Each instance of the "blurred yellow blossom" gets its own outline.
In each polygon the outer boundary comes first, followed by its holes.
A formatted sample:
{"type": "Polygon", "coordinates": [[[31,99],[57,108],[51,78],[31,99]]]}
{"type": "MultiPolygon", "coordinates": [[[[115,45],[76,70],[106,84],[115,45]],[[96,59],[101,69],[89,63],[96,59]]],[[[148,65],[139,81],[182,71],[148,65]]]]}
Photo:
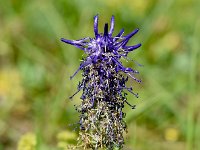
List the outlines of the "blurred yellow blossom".
{"type": "Polygon", "coordinates": [[[13,69],[2,69],[0,72],[0,98],[1,96],[4,100],[4,98],[6,99],[11,98],[15,100],[19,100],[22,99],[24,93],[23,89],[21,85],[21,80],[20,75],[17,70],[13,69]]]}
{"type": "Polygon", "coordinates": [[[64,148],[64,149],[68,148],[68,146],[72,143],[70,141],[76,140],[76,134],[73,132],[66,130],[64,130],[60,132],[57,134],[57,139],[58,141],[57,146],[60,148],[64,148]]]}
{"type": "Polygon", "coordinates": [[[167,128],[165,131],[165,140],[170,141],[177,141],[179,137],[179,131],[175,128],[167,128]]]}
{"type": "Polygon", "coordinates": [[[36,143],[36,137],[34,133],[26,133],[26,134],[22,136],[18,143],[18,147],[17,150],[36,150],[36,145],[37,141],[36,143]]]}
{"type": "Polygon", "coordinates": [[[74,132],[70,132],[70,131],[65,130],[60,132],[57,134],[57,139],[60,140],[66,140],[64,141],[68,140],[72,140],[76,138],[76,134],[74,132]]]}

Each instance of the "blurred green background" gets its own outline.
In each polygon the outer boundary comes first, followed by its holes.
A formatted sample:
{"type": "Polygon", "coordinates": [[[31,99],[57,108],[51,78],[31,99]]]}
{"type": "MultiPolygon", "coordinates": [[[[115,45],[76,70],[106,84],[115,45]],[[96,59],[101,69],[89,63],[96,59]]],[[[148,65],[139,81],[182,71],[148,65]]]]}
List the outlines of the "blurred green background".
{"type": "Polygon", "coordinates": [[[78,115],[73,105],[80,103],[80,92],[71,102],[68,97],[72,95],[76,90],[77,82],[82,79],[80,72],[72,81],[68,78],[75,72],[79,65],[83,52],[69,45],[60,42],[61,37],[69,39],[78,39],[89,36],[94,38],[93,29],[93,19],[94,15],[99,14],[99,30],[103,32],[104,23],[110,21],[110,16],[115,15],[116,22],[114,34],[116,35],[121,28],[124,28],[126,34],[139,27],[141,31],[128,43],[131,45],[141,42],[143,46],[139,49],[128,56],[143,65],[145,67],[139,67],[131,62],[124,62],[124,65],[135,68],[140,71],[140,76],[143,81],[141,85],[131,81],[128,85],[133,84],[136,92],[140,94],[139,100],[128,94],[128,99],[131,104],[137,104],[137,108],[133,111],[130,107],[126,106],[126,119],[128,126],[128,133],[126,137],[125,149],[136,150],[200,150],[200,58],[199,54],[200,30],[200,0],[195,0],[120,0],[37,0],[32,1],[24,0],[0,0],[0,150],[11,150],[17,148],[21,150],[35,149],[44,150],[54,150],[61,149],[70,143],[75,143],[77,128],[78,115]]]}

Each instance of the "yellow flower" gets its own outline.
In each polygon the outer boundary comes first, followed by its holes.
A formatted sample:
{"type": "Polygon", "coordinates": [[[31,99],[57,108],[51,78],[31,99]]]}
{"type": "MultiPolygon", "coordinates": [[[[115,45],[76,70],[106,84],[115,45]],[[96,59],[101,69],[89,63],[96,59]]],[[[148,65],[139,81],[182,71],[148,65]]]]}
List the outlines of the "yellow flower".
{"type": "Polygon", "coordinates": [[[178,140],[179,136],[179,131],[175,128],[167,128],[165,131],[165,138],[167,141],[171,141],[174,142],[178,140]]]}
{"type": "Polygon", "coordinates": [[[34,133],[28,133],[24,134],[21,138],[18,143],[18,147],[17,150],[36,150],[36,146],[37,142],[36,141],[36,137],[34,133]]]}
{"type": "Polygon", "coordinates": [[[70,145],[70,141],[72,141],[76,139],[76,134],[74,132],[70,132],[70,131],[65,130],[60,132],[57,134],[57,139],[58,141],[57,146],[62,149],[67,149],[70,145]]]}
{"type": "Polygon", "coordinates": [[[14,69],[2,69],[0,72],[0,96],[6,99],[10,99],[11,98],[15,100],[21,100],[23,97],[24,93],[23,89],[21,85],[21,79],[20,75],[18,71],[14,69]]]}

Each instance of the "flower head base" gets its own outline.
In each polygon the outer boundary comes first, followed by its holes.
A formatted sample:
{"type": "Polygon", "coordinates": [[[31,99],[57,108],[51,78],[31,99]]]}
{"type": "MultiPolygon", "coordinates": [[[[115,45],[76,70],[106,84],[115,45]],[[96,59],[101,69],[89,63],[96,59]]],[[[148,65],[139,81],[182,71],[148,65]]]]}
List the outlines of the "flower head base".
{"type": "Polygon", "coordinates": [[[82,81],[78,84],[78,90],[71,98],[77,93],[81,90],[83,90],[83,93],[81,97],[82,101],[81,105],[77,108],[80,113],[80,125],[79,140],[81,141],[84,148],[91,148],[95,149],[100,148],[105,148],[112,149],[115,147],[123,148],[122,147],[124,143],[123,132],[126,131],[126,125],[123,119],[125,115],[122,111],[125,103],[134,108],[136,107],[127,102],[125,90],[129,91],[131,93],[138,98],[138,94],[133,92],[131,87],[127,87],[126,83],[129,77],[140,83],[142,81],[137,79],[134,75],[140,72],[130,68],[124,67],[120,61],[121,58],[129,59],[127,57],[128,53],[140,47],[141,43],[133,46],[128,46],[126,45],[133,35],[135,35],[138,31],[138,29],[123,37],[124,32],[123,28],[116,37],[112,36],[114,29],[114,16],[112,16],[111,21],[110,29],[109,30],[107,22],[104,27],[104,34],[98,32],[98,15],[94,17],[94,29],[95,37],[91,38],[87,37],[79,40],[73,40],[61,39],[61,41],[74,46],[82,50],[86,53],[87,57],[83,61],[77,71],[70,77],[71,79],[77,74],[79,70],[83,71],[82,75],[83,77],[82,81]]]}

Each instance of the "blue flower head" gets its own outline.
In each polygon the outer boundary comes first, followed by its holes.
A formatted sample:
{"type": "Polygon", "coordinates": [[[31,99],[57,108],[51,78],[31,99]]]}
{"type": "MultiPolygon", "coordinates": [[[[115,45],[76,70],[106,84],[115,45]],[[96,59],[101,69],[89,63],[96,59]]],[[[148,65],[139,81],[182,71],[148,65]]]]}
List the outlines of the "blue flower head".
{"type": "Polygon", "coordinates": [[[128,81],[129,77],[133,79],[137,82],[142,82],[134,76],[139,73],[139,72],[130,68],[124,67],[120,61],[121,58],[128,60],[128,53],[140,47],[142,44],[138,44],[131,46],[127,46],[128,41],[140,30],[136,29],[129,34],[124,36],[124,29],[121,30],[116,36],[112,36],[114,29],[114,16],[111,17],[110,28],[108,28],[108,23],[105,24],[104,29],[104,33],[98,33],[98,15],[94,17],[94,31],[95,37],[93,38],[88,37],[78,40],[69,40],[62,38],[61,41],[74,46],[84,51],[86,55],[77,71],[70,77],[71,79],[81,70],[83,71],[82,75],[83,77],[82,81],[78,84],[78,90],[71,98],[81,90],[83,90],[83,93],[81,97],[82,101],[80,105],[77,109],[80,114],[80,119],[79,123],[80,125],[79,140],[83,144],[79,144],[84,148],[91,148],[96,149],[101,147],[102,148],[112,149],[116,147],[122,148],[124,143],[123,132],[126,131],[126,124],[123,119],[125,115],[122,111],[125,103],[135,109],[135,105],[131,105],[127,100],[125,90],[131,93],[138,98],[138,94],[133,92],[133,88],[125,86],[127,81],[128,81]]]}

